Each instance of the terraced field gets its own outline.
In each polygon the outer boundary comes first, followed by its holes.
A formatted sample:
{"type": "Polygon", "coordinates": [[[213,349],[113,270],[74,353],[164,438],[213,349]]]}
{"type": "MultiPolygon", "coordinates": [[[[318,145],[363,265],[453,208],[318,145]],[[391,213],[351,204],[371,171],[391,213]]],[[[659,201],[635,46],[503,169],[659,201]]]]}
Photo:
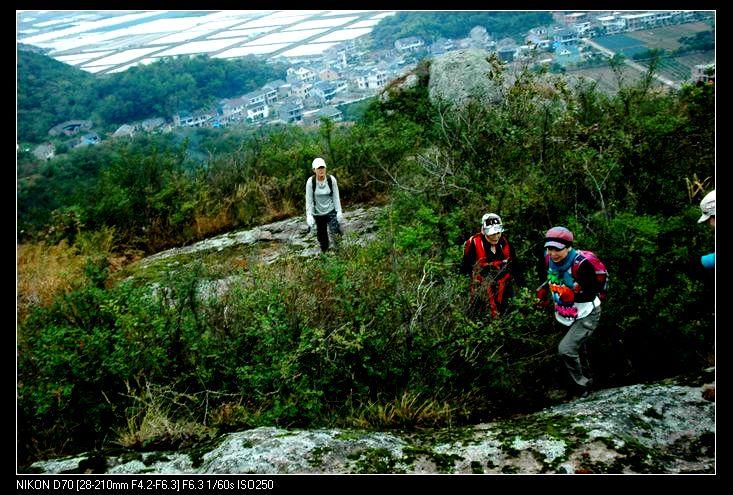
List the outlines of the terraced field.
{"type": "Polygon", "coordinates": [[[709,50],[709,51],[693,53],[681,56],[676,58],[680,63],[687,66],[691,68],[697,65],[710,63],[715,61],[715,50],[709,50]]]}
{"type": "MultiPolygon", "coordinates": [[[[588,68],[575,70],[568,70],[566,73],[571,76],[581,76],[595,80],[598,84],[598,90],[607,94],[615,94],[618,90],[618,86],[617,77],[611,68],[605,67],[588,68]]],[[[625,66],[622,70],[622,84],[631,84],[639,80],[642,76],[641,72],[629,66],[625,66]]]]}
{"type": "MultiPolygon", "coordinates": [[[[662,59],[657,69],[657,73],[665,77],[678,81],[687,81],[691,76],[693,66],[700,64],[706,64],[715,61],[715,53],[713,49],[709,51],[692,53],[678,57],[662,59]]],[[[648,62],[640,62],[643,66],[648,66],[648,62]]]]}

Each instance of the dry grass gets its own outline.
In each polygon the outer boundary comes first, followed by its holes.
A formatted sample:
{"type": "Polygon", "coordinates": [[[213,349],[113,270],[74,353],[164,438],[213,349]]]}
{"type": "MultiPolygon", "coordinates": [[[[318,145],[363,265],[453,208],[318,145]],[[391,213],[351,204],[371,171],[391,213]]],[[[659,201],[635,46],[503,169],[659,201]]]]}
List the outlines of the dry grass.
{"type": "Polygon", "coordinates": [[[30,306],[35,305],[41,306],[49,304],[57,295],[67,292],[85,280],[84,269],[86,262],[86,257],[80,255],[76,247],[68,245],[65,240],[54,246],[48,246],[43,243],[20,244],[17,249],[17,297],[19,316],[26,314],[30,306]]]}
{"type": "Polygon", "coordinates": [[[198,213],[195,215],[194,222],[196,234],[198,238],[204,238],[212,234],[217,234],[231,228],[231,222],[226,208],[223,208],[218,211],[216,215],[211,216],[203,213],[198,213]]]}
{"type": "Polygon", "coordinates": [[[456,409],[445,402],[439,402],[430,398],[422,398],[421,394],[405,391],[400,397],[384,404],[377,402],[372,402],[352,413],[347,421],[353,426],[360,428],[401,428],[450,426],[456,409]]]}
{"type": "Polygon", "coordinates": [[[49,246],[42,242],[22,244],[17,247],[17,293],[18,315],[21,322],[31,306],[44,306],[49,304],[59,295],[70,291],[86,282],[85,268],[89,260],[98,257],[102,257],[109,261],[114,245],[115,232],[113,228],[104,228],[99,231],[79,233],[75,244],[71,246],[64,240],[53,246],[49,246]]]}
{"type": "Polygon", "coordinates": [[[229,431],[240,429],[250,428],[259,425],[262,414],[262,408],[252,410],[246,407],[239,402],[225,402],[212,410],[210,417],[212,426],[220,430],[229,431]]]}
{"type": "Polygon", "coordinates": [[[116,443],[126,448],[148,448],[152,446],[169,447],[178,447],[192,444],[201,439],[210,436],[211,432],[206,426],[191,420],[173,419],[173,411],[180,408],[181,395],[177,394],[166,388],[147,385],[137,394],[130,394],[130,387],[128,383],[128,396],[135,400],[135,405],[128,409],[127,426],[117,432],[118,437],[116,443]]]}

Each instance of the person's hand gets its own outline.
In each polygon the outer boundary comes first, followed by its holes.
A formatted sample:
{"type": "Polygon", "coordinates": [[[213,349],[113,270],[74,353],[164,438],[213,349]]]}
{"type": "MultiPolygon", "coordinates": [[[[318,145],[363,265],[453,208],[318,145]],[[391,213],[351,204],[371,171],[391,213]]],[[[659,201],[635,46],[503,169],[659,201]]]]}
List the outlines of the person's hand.
{"type": "Polygon", "coordinates": [[[310,228],[314,227],[315,223],[315,220],[313,216],[313,215],[308,214],[310,215],[307,215],[306,220],[308,227],[310,228]]]}
{"type": "Polygon", "coordinates": [[[549,306],[550,302],[548,296],[549,291],[544,283],[540,288],[537,289],[537,299],[535,303],[537,307],[541,308],[545,308],[549,306]]]}
{"type": "Polygon", "coordinates": [[[342,223],[343,221],[343,213],[341,212],[337,212],[336,218],[339,223],[342,223]]]}

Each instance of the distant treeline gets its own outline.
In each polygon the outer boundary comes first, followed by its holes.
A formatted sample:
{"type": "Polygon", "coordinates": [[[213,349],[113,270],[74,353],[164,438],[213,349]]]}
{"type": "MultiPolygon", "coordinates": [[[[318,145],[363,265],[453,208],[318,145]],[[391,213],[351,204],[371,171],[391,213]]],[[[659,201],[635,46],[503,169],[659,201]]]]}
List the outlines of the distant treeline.
{"type": "Polygon", "coordinates": [[[530,28],[548,24],[553,21],[550,12],[503,12],[399,12],[395,15],[383,19],[371,33],[376,47],[383,48],[392,48],[395,41],[401,38],[412,36],[419,36],[429,43],[440,38],[462,38],[467,37],[471,29],[477,25],[486,28],[487,32],[496,38],[512,37],[518,39],[525,34],[530,28]]]}
{"type": "Polygon", "coordinates": [[[204,55],[194,57],[168,58],[146,66],[135,66],[121,73],[95,76],[41,54],[23,50],[18,50],[18,84],[17,88],[18,106],[18,139],[22,142],[39,142],[47,138],[47,132],[54,125],[69,119],[92,119],[96,128],[115,127],[125,123],[156,117],[168,117],[180,111],[193,111],[212,104],[218,99],[238,96],[261,87],[269,81],[285,77],[285,65],[269,64],[254,57],[246,57],[233,60],[212,59],[204,55]]]}

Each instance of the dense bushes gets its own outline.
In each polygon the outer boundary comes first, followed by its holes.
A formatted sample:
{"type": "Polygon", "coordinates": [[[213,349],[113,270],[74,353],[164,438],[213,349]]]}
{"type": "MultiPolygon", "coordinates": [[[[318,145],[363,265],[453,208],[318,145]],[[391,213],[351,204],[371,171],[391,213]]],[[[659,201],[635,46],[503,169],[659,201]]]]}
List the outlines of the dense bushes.
{"type": "Polygon", "coordinates": [[[578,247],[595,251],[611,270],[610,294],[592,348],[597,381],[607,386],[656,378],[708,366],[714,340],[714,294],[712,281],[697,264],[699,254],[712,249],[712,235],[696,223],[698,195],[686,186],[685,179],[714,177],[714,98],[709,87],[687,87],[675,94],[656,93],[642,83],[610,97],[598,94],[592,84],[571,85],[546,74],[520,74],[500,105],[453,111],[428,103],[424,86],[392,95],[388,103],[375,103],[356,127],[343,128],[324,123],[317,134],[291,128],[243,139],[241,148],[213,155],[203,167],[171,151],[114,153],[100,175],[108,198],[78,215],[97,219],[123,201],[136,201],[134,228],[122,227],[150,241],[148,220],[159,217],[155,239],[172,242],[300,211],[309,160],[321,154],[334,166],[345,200],[373,198],[389,192],[376,240],[365,247],[344,247],[340,252],[306,260],[286,259],[269,266],[251,266],[219,297],[204,297],[202,282],[213,276],[204,265],[188,264],[153,286],[141,282],[103,283],[104,273],[96,273],[96,283],[76,288],[21,321],[18,333],[19,440],[22,460],[109,444],[117,431],[119,441],[133,444],[151,440],[142,425],[168,425],[168,440],[185,438],[185,424],[191,434],[204,435],[207,428],[233,429],[268,424],[286,425],[434,426],[487,419],[497,414],[543,406],[548,389],[565,386],[566,373],[554,354],[562,331],[533,301],[544,232],[553,225],[566,225],[575,232],[578,247]],[[470,316],[467,305],[468,279],[457,274],[463,243],[486,210],[500,213],[523,268],[513,308],[499,320],[470,316]],[[192,227],[206,216],[211,223],[197,234],[192,227]],[[166,421],[142,420],[158,415],[166,421]]]}

